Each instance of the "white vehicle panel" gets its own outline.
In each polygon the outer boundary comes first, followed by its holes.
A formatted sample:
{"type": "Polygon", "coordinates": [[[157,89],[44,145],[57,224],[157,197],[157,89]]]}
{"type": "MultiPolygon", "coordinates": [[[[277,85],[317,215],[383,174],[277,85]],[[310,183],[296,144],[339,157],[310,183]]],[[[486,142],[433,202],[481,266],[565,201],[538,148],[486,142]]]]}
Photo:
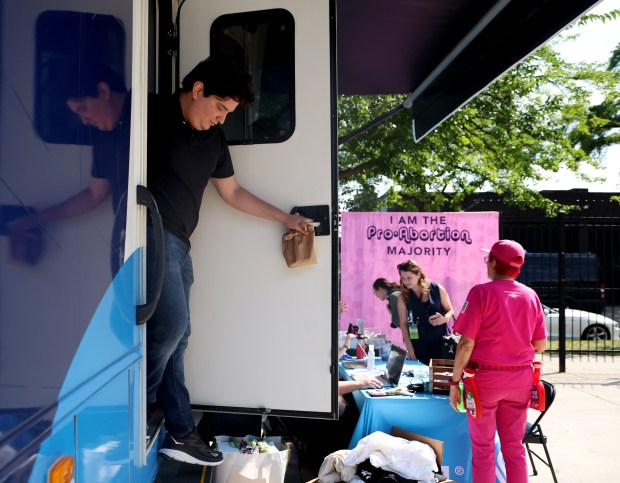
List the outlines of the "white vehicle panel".
{"type": "MultiPolygon", "coordinates": [[[[318,264],[289,270],[282,256],[281,239],[286,230],[283,225],[263,220],[238,212],[224,203],[210,185],[204,196],[199,225],[191,240],[195,279],[191,300],[192,334],[186,360],[187,380],[194,405],[277,409],[326,413],[334,410],[334,376],[331,372],[333,327],[332,276],[337,261],[332,256],[333,234],[316,238],[318,264]]],[[[236,176],[240,184],[258,196],[288,212],[295,206],[329,205],[331,214],[334,183],[332,176],[332,131],[329,1],[307,2],[300,0],[286,4],[295,21],[295,101],[296,125],[292,137],[281,143],[231,147],[236,176]]],[[[218,16],[229,13],[279,8],[277,1],[246,1],[218,2],[188,1],[181,11],[180,78],[209,54],[209,27],[218,16]]]]}

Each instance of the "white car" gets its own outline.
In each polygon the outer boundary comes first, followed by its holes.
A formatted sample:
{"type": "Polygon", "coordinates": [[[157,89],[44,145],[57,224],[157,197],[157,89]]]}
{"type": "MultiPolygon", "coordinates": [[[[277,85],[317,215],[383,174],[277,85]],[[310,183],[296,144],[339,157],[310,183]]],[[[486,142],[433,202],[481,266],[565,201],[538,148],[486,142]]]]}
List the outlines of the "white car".
{"type": "MultiPolygon", "coordinates": [[[[585,311],[565,308],[566,339],[585,340],[601,340],[620,339],[620,326],[618,322],[608,317],[595,313],[585,311]]],[[[550,339],[559,339],[559,310],[543,305],[548,330],[550,339]]]]}

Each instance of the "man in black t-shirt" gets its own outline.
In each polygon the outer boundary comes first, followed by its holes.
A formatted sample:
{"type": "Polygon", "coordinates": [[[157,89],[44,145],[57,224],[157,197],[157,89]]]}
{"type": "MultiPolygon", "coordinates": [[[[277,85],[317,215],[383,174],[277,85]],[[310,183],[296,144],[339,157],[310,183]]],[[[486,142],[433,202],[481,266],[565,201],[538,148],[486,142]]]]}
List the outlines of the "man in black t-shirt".
{"type": "Polygon", "coordinates": [[[58,221],[78,216],[94,210],[112,195],[114,218],[111,252],[112,275],[114,276],[123,263],[125,234],[126,211],[131,113],[131,95],[127,91],[122,77],[107,65],[95,61],[75,67],[76,71],[71,75],[67,75],[68,82],[62,86],[67,107],[76,114],[84,125],[92,127],[91,136],[93,159],[89,184],[82,190],[57,204],[15,220],[8,226],[12,234],[24,233],[34,235],[39,226],[51,221],[58,221]]]}
{"type": "MultiPolygon", "coordinates": [[[[194,278],[190,253],[190,237],[198,223],[199,213],[205,187],[210,180],[222,199],[234,208],[249,214],[282,223],[305,234],[307,218],[289,214],[257,197],[239,185],[235,177],[231,158],[225,136],[219,125],[224,123],[226,116],[239,106],[253,101],[249,75],[241,73],[229,58],[213,57],[199,63],[184,79],[180,91],[171,96],[156,96],[149,101],[148,150],[148,186],[155,198],[164,226],[165,264],[163,288],[156,310],[147,325],[147,401],[150,405],[156,402],[164,412],[167,435],[159,452],[166,457],[193,464],[216,465],[222,462],[222,454],[209,448],[198,435],[191,410],[189,393],[185,385],[183,360],[190,332],[189,313],[189,293],[194,278]]],[[[152,291],[157,262],[153,250],[147,250],[148,268],[148,291],[152,291]]],[[[153,228],[149,226],[148,235],[149,247],[154,245],[153,228]]]]}

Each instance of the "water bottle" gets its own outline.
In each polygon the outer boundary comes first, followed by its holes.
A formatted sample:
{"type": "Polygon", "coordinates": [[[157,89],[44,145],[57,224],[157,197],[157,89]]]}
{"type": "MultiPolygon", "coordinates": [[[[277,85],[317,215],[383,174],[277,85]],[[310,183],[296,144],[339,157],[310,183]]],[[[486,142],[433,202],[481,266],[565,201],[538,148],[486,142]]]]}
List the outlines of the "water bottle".
{"type": "Polygon", "coordinates": [[[463,381],[465,393],[465,409],[468,415],[469,416],[475,419],[480,419],[482,416],[482,410],[478,392],[476,387],[474,378],[475,372],[472,368],[468,368],[464,370],[463,377],[463,381]]]}
{"type": "Polygon", "coordinates": [[[536,410],[540,411],[544,411],[546,407],[546,395],[544,386],[541,380],[542,366],[542,361],[533,361],[533,377],[529,407],[536,410]]]}
{"type": "Polygon", "coordinates": [[[459,382],[460,398],[457,403],[456,407],[459,412],[466,412],[466,410],[464,402],[465,397],[464,390],[464,385],[462,380],[460,381],[459,382]]]}
{"type": "Polygon", "coordinates": [[[358,359],[362,359],[367,356],[366,355],[364,348],[364,344],[363,337],[362,337],[358,335],[357,341],[356,354],[356,358],[358,359]]]}
{"type": "Polygon", "coordinates": [[[375,357],[374,349],[374,345],[369,343],[368,347],[367,364],[367,370],[369,371],[373,371],[374,369],[375,357]]]}

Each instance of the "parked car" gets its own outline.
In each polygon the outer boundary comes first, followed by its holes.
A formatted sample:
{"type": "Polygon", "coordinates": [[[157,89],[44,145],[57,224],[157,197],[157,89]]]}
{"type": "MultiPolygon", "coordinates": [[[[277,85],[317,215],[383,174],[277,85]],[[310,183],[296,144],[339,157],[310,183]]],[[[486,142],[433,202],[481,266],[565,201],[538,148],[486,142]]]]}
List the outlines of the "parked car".
{"type": "MultiPolygon", "coordinates": [[[[620,339],[620,324],[616,321],[608,317],[596,313],[566,308],[565,313],[566,339],[583,340],[601,340],[620,339]]],[[[558,309],[543,305],[546,319],[547,328],[550,338],[557,340],[559,337],[559,313],[558,309]]]]}

